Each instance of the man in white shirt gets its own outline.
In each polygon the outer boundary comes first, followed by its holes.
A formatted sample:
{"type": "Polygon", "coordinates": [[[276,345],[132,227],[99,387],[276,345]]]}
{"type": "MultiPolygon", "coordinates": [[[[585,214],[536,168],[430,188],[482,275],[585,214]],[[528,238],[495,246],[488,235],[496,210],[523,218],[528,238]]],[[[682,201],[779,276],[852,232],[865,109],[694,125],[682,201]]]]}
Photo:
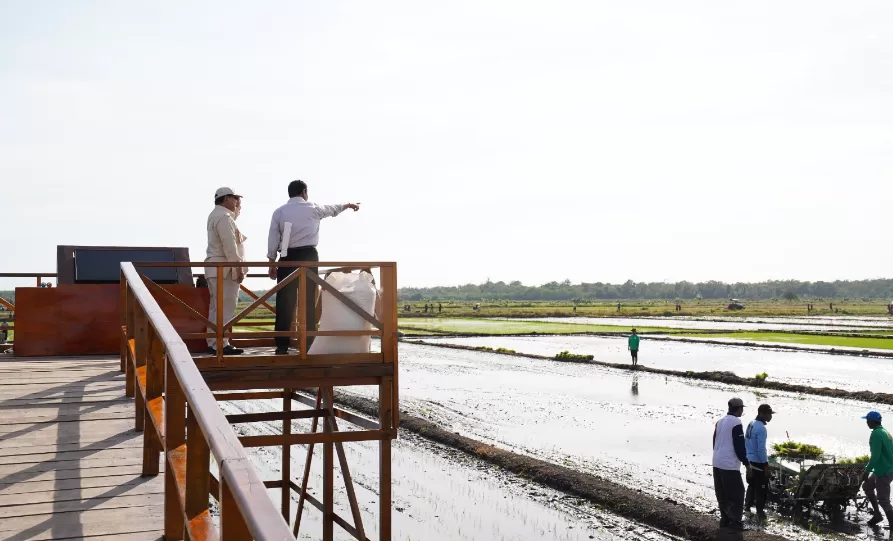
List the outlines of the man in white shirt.
{"type": "Polygon", "coordinates": [[[715,492],[721,516],[720,527],[744,531],[743,520],[745,490],[740,471],[741,464],[750,469],[746,454],[744,433],[741,418],[744,408],[743,401],[739,398],[732,398],[728,403],[728,414],[716,423],[713,438],[713,471],[715,492]]]}
{"type": "MultiPolygon", "coordinates": [[[[207,228],[208,242],[205,262],[241,262],[245,260],[244,243],[246,239],[235,224],[241,208],[241,196],[236,194],[231,188],[222,187],[215,191],[215,206],[207,219],[207,228]]],[[[232,319],[236,308],[241,283],[247,273],[247,268],[239,267],[221,268],[223,284],[223,319],[225,324],[232,319]]],[[[217,302],[218,280],[217,267],[205,267],[205,274],[210,295],[209,320],[217,324],[217,302]]],[[[242,349],[234,348],[225,337],[222,351],[224,355],[237,355],[243,353],[242,349]]],[[[218,346],[216,338],[208,338],[209,353],[216,355],[218,346]]],[[[215,332],[209,328],[207,332],[215,332]]]]}
{"type": "MultiPolygon", "coordinates": [[[[279,261],[319,261],[317,249],[320,221],[325,218],[337,216],[345,209],[359,210],[359,204],[350,203],[337,205],[320,205],[308,201],[308,192],[306,183],[300,180],[294,180],[288,186],[289,201],[273,213],[269,232],[267,257],[270,262],[274,262],[279,252],[279,261]]],[[[277,292],[275,331],[291,331],[297,298],[297,281],[293,281],[277,292]]],[[[316,312],[315,307],[317,286],[308,280],[304,290],[307,300],[305,315],[307,330],[316,330],[316,312]]],[[[296,267],[277,267],[272,264],[269,270],[270,278],[281,282],[295,271],[296,267]]],[[[276,337],[276,354],[287,354],[290,341],[289,337],[276,337]]],[[[307,337],[308,350],[314,337],[307,337]]],[[[312,272],[317,272],[319,267],[311,267],[312,272]]]]}

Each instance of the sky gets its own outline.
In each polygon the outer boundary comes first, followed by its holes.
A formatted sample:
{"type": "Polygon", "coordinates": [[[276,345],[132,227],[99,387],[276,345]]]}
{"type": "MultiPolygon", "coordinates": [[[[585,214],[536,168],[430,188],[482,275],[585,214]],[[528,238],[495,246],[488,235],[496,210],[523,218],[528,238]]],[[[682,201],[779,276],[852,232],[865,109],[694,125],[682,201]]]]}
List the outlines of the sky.
{"type": "Polygon", "coordinates": [[[287,182],[299,178],[308,182],[310,199],[319,203],[361,202],[361,210],[323,221],[319,249],[322,260],[397,261],[400,287],[518,280],[530,285],[548,282],[700,281],[823,280],[891,277],[890,222],[893,164],[893,3],[886,1],[714,1],[546,2],[500,1],[404,2],[196,1],[0,0],[0,214],[3,225],[0,272],[55,271],[56,245],[186,246],[194,262],[205,258],[205,224],[216,188],[228,185],[244,196],[239,225],[248,238],[248,259],[264,262],[271,212],[287,200],[287,182]]]}

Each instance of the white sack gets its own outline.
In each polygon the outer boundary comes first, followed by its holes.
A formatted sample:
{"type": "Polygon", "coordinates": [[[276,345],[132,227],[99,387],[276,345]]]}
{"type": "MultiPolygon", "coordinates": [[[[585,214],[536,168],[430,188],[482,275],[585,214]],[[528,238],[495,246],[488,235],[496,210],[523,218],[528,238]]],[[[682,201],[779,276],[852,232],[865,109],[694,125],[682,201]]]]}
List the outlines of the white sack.
{"type": "MultiPolygon", "coordinates": [[[[371,315],[375,316],[375,306],[378,293],[372,282],[374,277],[368,272],[353,273],[333,272],[326,278],[326,282],[332,285],[339,291],[371,315]]],[[[350,330],[373,330],[374,326],[327,291],[322,290],[321,295],[322,310],[319,325],[319,331],[350,330]]],[[[307,354],[340,354],[369,353],[371,346],[371,336],[355,336],[351,337],[335,336],[316,336],[307,354]]]]}

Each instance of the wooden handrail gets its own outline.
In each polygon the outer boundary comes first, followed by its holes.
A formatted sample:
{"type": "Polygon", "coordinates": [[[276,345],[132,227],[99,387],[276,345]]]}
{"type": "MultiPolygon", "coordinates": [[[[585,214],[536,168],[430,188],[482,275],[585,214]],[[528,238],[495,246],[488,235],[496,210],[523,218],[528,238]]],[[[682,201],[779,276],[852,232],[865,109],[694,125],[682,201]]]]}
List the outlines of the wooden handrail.
{"type": "Polygon", "coordinates": [[[0,273],[0,278],[36,278],[36,287],[41,287],[43,278],[57,278],[57,273],[0,273]]]}
{"type": "MultiPolygon", "coordinates": [[[[128,293],[142,312],[153,334],[162,345],[172,374],[166,374],[166,386],[173,384],[182,395],[202,434],[211,454],[219,465],[221,480],[221,527],[225,530],[229,527],[240,529],[243,525],[254,539],[276,541],[295,539],[288,525],[267,494],[264,485],[251,465],[246,453],[197,367],[186,345],[165,315],[132,263],[125,262],[120,265],[128,293]],[[170,381],[173,374],[177,382],[170,381]]],[[[174,451],[165,440],[163,449],[168,453],[174,451]]],[[[166,424],[174,422],[173,418],[165,418],[166,424]]]]}

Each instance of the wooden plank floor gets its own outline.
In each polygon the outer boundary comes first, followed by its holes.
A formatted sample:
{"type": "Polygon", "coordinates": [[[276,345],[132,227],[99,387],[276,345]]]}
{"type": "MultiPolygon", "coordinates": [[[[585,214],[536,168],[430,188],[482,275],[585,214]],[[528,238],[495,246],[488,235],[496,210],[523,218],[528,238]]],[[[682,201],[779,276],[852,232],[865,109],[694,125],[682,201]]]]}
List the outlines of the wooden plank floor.
{"type": "Polygon", "coordinates": [[[1,355],[0,360],[0,540],[11,541],[66,539],[151,541],[162,539],[163,475],[141,478],[142,434],[134,431],[133,400],[124,397],[124,377],[119,370],[119,359],[111,357],[23,358],[1,355]]]}

